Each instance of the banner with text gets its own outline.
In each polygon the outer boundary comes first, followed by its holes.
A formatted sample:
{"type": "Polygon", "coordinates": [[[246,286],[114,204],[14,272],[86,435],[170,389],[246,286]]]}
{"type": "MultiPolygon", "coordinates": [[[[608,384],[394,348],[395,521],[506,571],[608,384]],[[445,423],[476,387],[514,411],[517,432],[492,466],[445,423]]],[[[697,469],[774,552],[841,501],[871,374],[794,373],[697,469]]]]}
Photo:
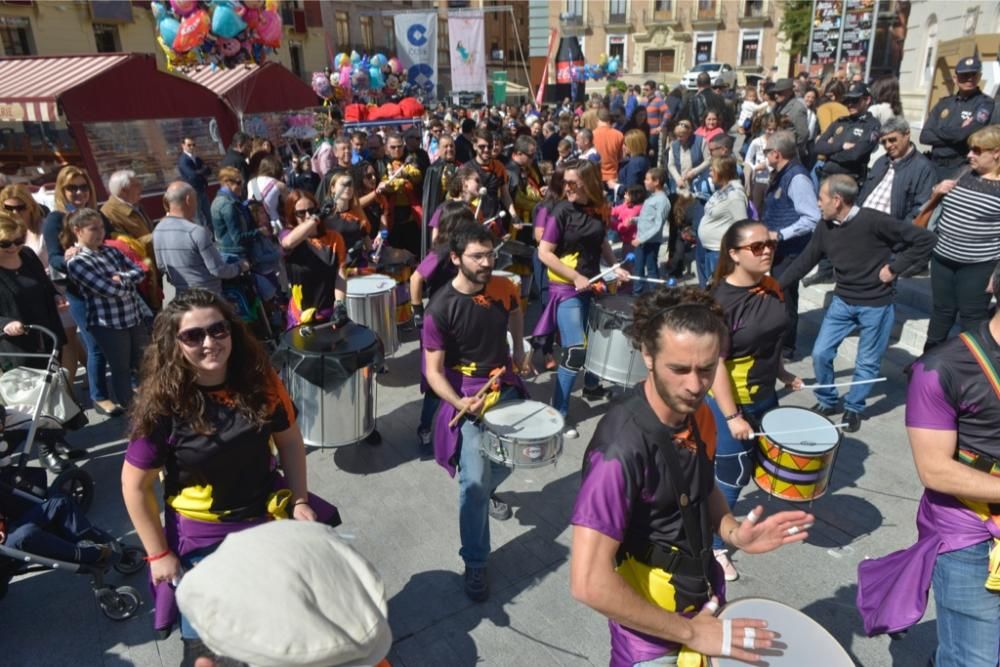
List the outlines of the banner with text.
{"type": "Polygon", "coordinates": [[[487,84],[484,30],[484,16],[482,12],[464,12],[457,16],[452,16],[448,18],[449,48],[453,91],[481,93],[485,102],[487,95],[487,84]]]}
{"type": "Polygon", "coordinates": [[[436,96],[438,56],[437,41],[437,12],[421,13],[399,13],[394,17],[395,34],[399,60],[409,83],[418,86],[424,95],[432,98],[436,96]]]}

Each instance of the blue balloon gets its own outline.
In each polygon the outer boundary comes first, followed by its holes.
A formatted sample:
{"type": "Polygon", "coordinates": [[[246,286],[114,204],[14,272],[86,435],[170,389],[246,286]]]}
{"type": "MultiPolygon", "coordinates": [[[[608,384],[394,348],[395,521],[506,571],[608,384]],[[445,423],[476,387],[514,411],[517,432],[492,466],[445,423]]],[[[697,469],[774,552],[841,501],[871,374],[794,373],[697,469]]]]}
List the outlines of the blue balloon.
{"type": "Polygon", "coordinates": [[[609,60],[606,67],[608,74],[613,74],[617,73],[620,65],[617,56],[609,60]]]}
{"type": "Polygon", "coordinates": [[[384,66],[389,62],[385,55],[381,53],[378,53],[371,57],[370,63],[380,68],[384,66]]]}
{"type": "Polygon", "coordinates": [[[369,70],[370,88],[374,90],[380,90],[385,87],[385,82],[384,77],[380,68],[373,65],[369,70]]]}
{"type": "Polygon", "coordinates": [[[214,9],[212,16],[212,33],[218,36],[229,39],[234,38],[244,30],[246,29],[247,25],[239,15],[230,7],[221,5],[217,5],[214,9]]]}
{"type": "Polygon", "coordinates": [[[165,43],[168,47],[172,48],[173,43],[180,28],[180,22],[176,19],[169,17],[164,17],[159,23],[159,33],[165,43]]]}

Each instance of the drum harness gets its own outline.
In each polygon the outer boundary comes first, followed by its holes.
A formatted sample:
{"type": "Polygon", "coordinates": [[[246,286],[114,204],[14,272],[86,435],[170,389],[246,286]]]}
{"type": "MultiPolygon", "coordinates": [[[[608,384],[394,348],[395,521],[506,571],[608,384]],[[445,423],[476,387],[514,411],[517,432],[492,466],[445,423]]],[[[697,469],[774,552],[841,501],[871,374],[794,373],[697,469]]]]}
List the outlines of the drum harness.
{"type": "MultiPolygon", "coordinates": [[[[699,549],[694,555],[689,555],[678,548],[668,549],[651,542],[634,541],[628,544],[622,542],[616,555],[616,564],[620,565],[629,554],[647,565],[661,569],[669,573],[699,578],[705,582],[708,599],[714,594],[712,580],[715,561],[710,540],[705,538],[712,535],[709,519],[707,499],[697,504],[697,517],[691,504],[689,485],[682,480],[680,463],[673,440],[666,442],[656,442],[658,448],[665,458],[675,500],[679,508],[685,535],[692,551],[699,549]]],[[[697,439],[697,426],[692,418],[691,427],[697,439]]],[[[644,400],[641,395],[635,394],[633,401],[644,400]]]]}

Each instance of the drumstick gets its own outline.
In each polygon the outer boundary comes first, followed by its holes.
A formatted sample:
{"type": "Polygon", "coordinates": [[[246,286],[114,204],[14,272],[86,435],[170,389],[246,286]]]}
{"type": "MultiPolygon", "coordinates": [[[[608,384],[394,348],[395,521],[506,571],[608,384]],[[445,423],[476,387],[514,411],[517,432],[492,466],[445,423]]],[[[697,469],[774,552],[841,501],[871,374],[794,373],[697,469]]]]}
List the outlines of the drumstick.
{"type": "Polygon", "coordinates": [[[880,377],[878,378],[855,381],[849,381],[837,383],[823,384],[803,385],[800,389],[811,389],[830,388],[850,386],[855,385],[876,383],[886,381],[887,377],[880,377]]]}
{"type": "MultiPolygon", "coordinates": [[[[490,372],[489,379],[476,393],[473,397],[473,402],[482,398],[494,383],[496,378],[503,373],[505,367],[499,367],[490,372]]],[[[460,420],[469,410],[469,405],[466,406],[449,421],[448,428],[454,428],[460,420]]]]}
{"type": "Polygon", "coordinates": [[[670,281],[662,279],[651,278],[645,277],[638,277],[633,275],[630,280],[636,281],[667,285],[670,284],[670,281]]]}
{"type": "Polygon", "coordinates": [[[483,199],[487,193],[487,189],[485,187],[481,187],[478,193],[479,199],[476,207],[474,213],[474,218],[478,218],[483,199]]]}
{"type": "Polygon", "coordinates": [[[485,226],[491,224],[497,220],[507,217],[508,213],[505,211],[500,211],[497,215],[484,221],[482,224],[485,226]]]}
{"type": "MultiPolygon", "coordinates": [[[[808,432],[827,430],[831,426],[824,425],[824,426],[795,429],[771,432],[753,432],[750,437],[767,437],[808,432]]],[[[839,429],[847,426],[847,422],[844,423],[834,424],[833,428],[839,429]]]]}
{"type": "MultiPolygon", "coordinates": [[[[619,268],[624,264],[634,261],[634,254],[630,253],[620,261],[611,266],[606,270],[601,272],[588,280],[588,286],[592,285],[603,278],[603,277],[619,268]]],[[[580,292],[584,290],[576,290],[580,292]]]]}

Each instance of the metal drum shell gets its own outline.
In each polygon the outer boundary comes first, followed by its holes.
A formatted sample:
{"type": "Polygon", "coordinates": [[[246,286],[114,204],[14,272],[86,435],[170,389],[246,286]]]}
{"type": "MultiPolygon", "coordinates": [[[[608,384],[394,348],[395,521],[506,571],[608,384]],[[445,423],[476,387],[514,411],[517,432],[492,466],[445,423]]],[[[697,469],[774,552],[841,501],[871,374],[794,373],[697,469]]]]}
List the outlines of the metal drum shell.
{"type": "Polygon", "coordinates": [[[639,350],[634,347],[631,340],[624,331],[633,321],[631,308],[632,298],[622,295],[608,295],[595,298],[589,307],[586,353],[584,365],[586,370],[608,382],[630,388],[646,378],[648,372],[639,350]],[[628,309],[624,311],[610,306],[628,304],[628,309]]]}
{"type": "Polygon", "coordinates": [[[548,404],[530,400],[506,401],[487,411],[483,417],[484,432],[481,442],[481,452],[490,460],[510,468],[537,468],[555,464],[562,453],[564,421],[562,415],[548,404]],[[512,411],[502,417],[497,411],[505,409],[512,411]],[[550,426],[547,432],[542,431],[546,425],[550,426]]]}
{"type": "Polygon", "coordinates": [[[361,276],[352,277],[347,280],[346,303],[348,314],[351,320],[371,329],[383,343],[385,358],[395,354],[400,346],[396,317],[397,303],[397,283],[392,277],[382,274],[370,274],[361,276]]]}

